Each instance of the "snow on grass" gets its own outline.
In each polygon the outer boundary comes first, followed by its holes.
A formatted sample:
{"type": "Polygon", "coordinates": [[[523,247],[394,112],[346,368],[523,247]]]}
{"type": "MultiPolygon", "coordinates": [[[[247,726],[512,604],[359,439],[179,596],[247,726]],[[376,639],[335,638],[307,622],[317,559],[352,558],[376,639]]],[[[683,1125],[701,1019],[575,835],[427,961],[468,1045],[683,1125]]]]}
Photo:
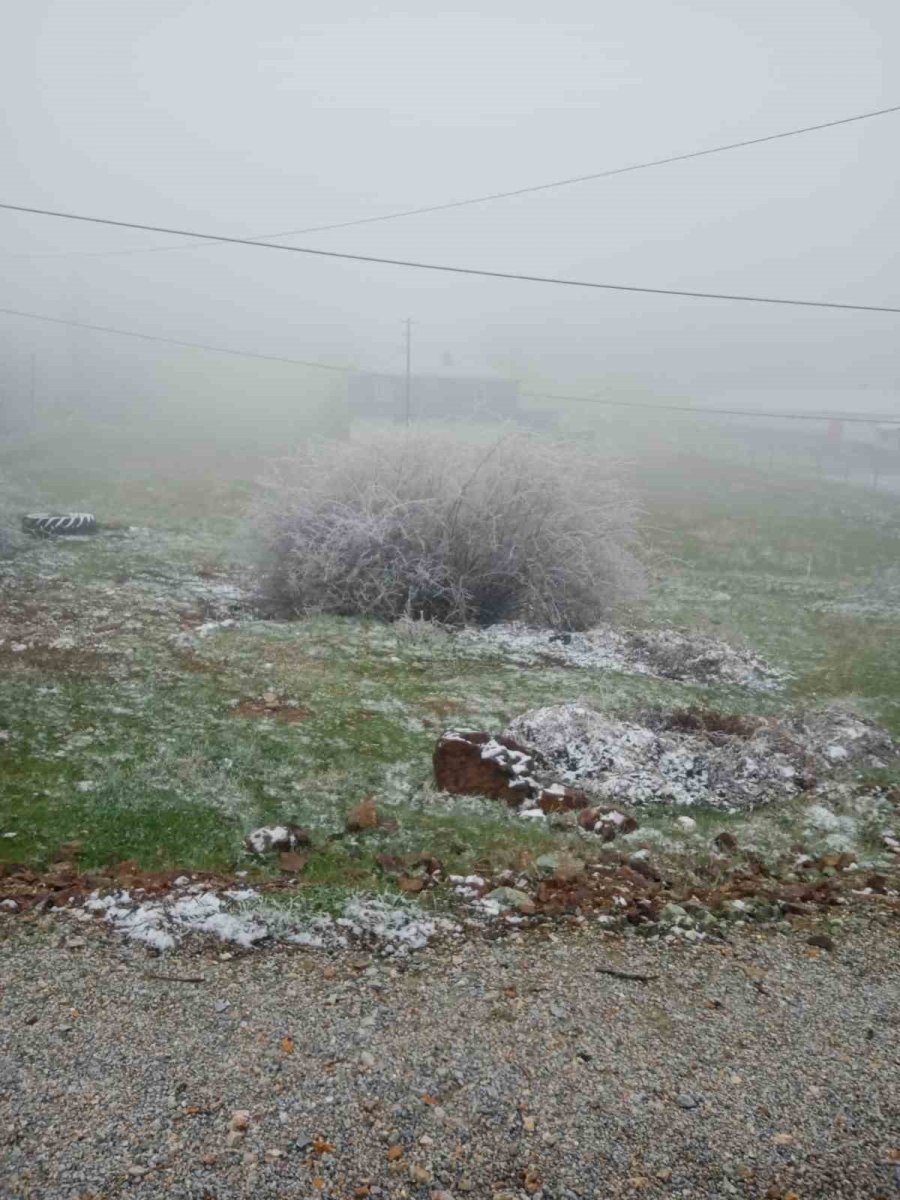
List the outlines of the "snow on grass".
{"type": "Polygon", "coordinates": [[[773,690],[782,686],[786,677],[752,653],[700,634],[686,634],[673,629],[630,630],[601,625],[585,633],[565,632],[535,628],[519,623],[503,623],[480,629],[468,629],[457,635],[462,642],[490,648],[498,647],[516,656],[527,665],[554,663],[562,666],[628,672],[701,685],[713,683],[735,685],[762,690],[773,690]]]}
{"type": "MultiPolygon", "coordinates": [[[[317,847],[306,866],[316,885],[338,881],[378,890],[375,852],[434,853],[461,873],[525,847],[538,853],[563,834],[539,812],[525,822],[489,800],[435,797],[428,789],[433,741],[449,725],[498,731],[518,713],[584,696],[605,714],[630,718],[655,703],[668,708],[698,702],[733,711],[775,712],[790,702],[787,692],[748,680],[717,652],[705,663],[704,650],[749,638],[773,660],[806,670],[838,628],[812,609],[829,591],[814,577],[680,575],[669,579],[654,603],[657,643],[639,646],[627,630],[571,635],[521,629],[506,648],[497,639],[504,628],[456,635],[424,622],[377,623],[322,617],[287,623],[257,620],[242,569],[224,565],[228,547],[202,530],[133,529],[78,544],[35,543],[13,562],[0,563],[2,597],[0,702],[7,739],[0,735],[0,829],[17,835],[0,841],[1,857],[43,866],[68,839],[84,842],[80,865],[90,868],[133,858],[147,866],[230,867],[240,859],[244,834],[260,825],[296,822],[310,829],[317,847]],[[399,830],[333,844],[348,809],[368,793],[399,822],[399,830]],[[270,691],[310,708],[310,719],[292,725],[242,718],[228,704],[270,691]],[[674,632],[708,620],[723,624],[722,642],[674,632]]],[[[654,821],[671,831],[673,812],[645,809],[634,845],[654,821]]],[[[830,742],[827,769],[846,768],[844,735],[830,742]]],[[[677,830],[677,845],[687,847],[710,841],[702,820],[698,831],[677,830]]],[[[824,696],[849,690],[830,675],[808,691],[824,696]]],[[[757,842],[781,826],[775,813],[760,822],[757,842]]],[[[791,806],[794,841],[803,829],[799,805],[791,806]]],[[[863,697],[886,694],[880,682],[857,689],[863,697]]],[[[810,844],[822,845],[837,831],[810,833],[810,844]]],[[[883,814],[877,832],[896,828],[897,817],[883,814]]],[[[883,636],[874,651],[880,660],[891,643],[883,636]]],[[[236,914],[234,898],[222,896],[225,912],[236,914]]],[[[858,820],[859,837],[868,837],[869,823],[858,820]]],[[[156,919],[141,921],[149,938],[156,919]]],[[[678,776],[679,756],[665,766],[678,776]]],[[[156,930],[176,936],[163,921],[156,930]]]]}

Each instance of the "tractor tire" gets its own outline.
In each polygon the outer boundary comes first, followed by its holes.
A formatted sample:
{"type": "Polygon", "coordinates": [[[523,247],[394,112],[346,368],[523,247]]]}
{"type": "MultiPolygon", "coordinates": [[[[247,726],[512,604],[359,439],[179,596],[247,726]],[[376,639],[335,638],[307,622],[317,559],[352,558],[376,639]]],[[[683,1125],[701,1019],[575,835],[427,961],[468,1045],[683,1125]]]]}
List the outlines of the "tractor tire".
{"type": "Polygon", "coordinates": [[[97,525],[95,515],[87,513],[69,513],[61,514],[34,513],[23,516],[22,525],[24,531],[33,535],[45,537],[83,535],[97,533],[97,525]]]}

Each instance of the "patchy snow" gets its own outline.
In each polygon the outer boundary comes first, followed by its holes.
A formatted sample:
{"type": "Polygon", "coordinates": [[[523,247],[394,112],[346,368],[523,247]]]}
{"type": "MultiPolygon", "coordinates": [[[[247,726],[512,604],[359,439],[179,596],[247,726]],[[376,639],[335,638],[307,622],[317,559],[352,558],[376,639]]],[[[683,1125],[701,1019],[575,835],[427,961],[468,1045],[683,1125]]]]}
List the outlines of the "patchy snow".
{"type": "Polygon", "coordinates": [[[834,708],[803,716],[758,717],[748,720],[743,733],[684,729],[664,714],[648,714],[644,725],[608,717],[584,705],[572,704],[536,709],[513,720],[505,735],[535,748],[558,777],[604,799],[638,803],[702,804],[727,809],[751,807],[759,803],[791,797],[812,787],[839,767],[880,768],[899,761],[900,748],[885,730],[851,713],[834,708]],[[843,755],[833,754],[839,744],[843,755]]]}
{"type": "Polygon", "coordinates": [[[878,571],[868,579],[865,586],[860,590],[836,599],[830,598],[817,604],[816,607],[819,611],[857,617],[867,617],[896,618],[900,610],[900,567],[892,566],[878,571]]]}
{"type": "Polygon", "coordinates": [[[83,904],[87,911],[101,916],[119,935],[159,952],[173,950],[187,935],[203,935],[248,949],[270,940],[308,948],[338,949],[360,944],[389,956],[401,957],[424,947],[436,937],[458,933],[459,927],[447,918],[426,915],[414,905],[369,898],[350,898],[339,916],[307,913],[267,906],[264,898],[252,888],[234,888],[218,894],[194,884],[187,895],[183,890],[159,898],[145,899],[126,890],[104,895],[94,891],[83,904]]]}
{"type": "Polygon", "coordinates": [[[824,804],[817,803],[810,806],[804,813],[804,824],[808,835],[824,834],[823,843],[827,849],[838,852],[851,851],[859,844],[860,836],[859,822],[852,815],[836,813],[824,804]]]}
{"type": "Polygon", "coordinates": [[[106,921],[127,939],[140,942],[159,951],[172,950],[184,936],[191,933],[207,934],[221,940],[249,948],[269,936],[267,927],[246,914],[229,912],[218,895],[210,891],[186,896],[182,894],[151,900],[140,900],[126,890],[106,896],[93,892],[84,905],[90,911],[103,914],[106,921]]]}
{"type": "Polygon", "coordinates": [[[296,847],[298,840],[292,832],[291,828],[285,825],[276,825],[257,828],[248,834],[245,840],[249,849],[260,855],[276,850],[290,850],[296,847]]]}
{"type": "Polygon", "coordinates": [[[782,685],[787,677],[752,653],[699,634],[685,634],[672,629],[625,630],[603,625],[584,633],[566,632],[534,628],[518,622],[497,624],[483,629],[468,629],[457,634],[458,638],[478,647],[499,647],[513,654],[525,665],[554,664],[565,666],[627,672],[698,684],[733,684],[761,690],[774,690],[782,685]]]}
{"type": "Polygon", "coordinates": [[[237,621],[231,618],[227,618],[222,620],[206,622],[196,627],[194,632],[198,637],[203,638],[207,637],[211,634],[223,629],[233,628],[237,625],[237,621]]]}
{"type": "Polygon", "coordinates": [[[387,953],[399,954],[424,948],[439,932],[449,933],[456,930],[456,924],[444,918],[424,916],[421,911],[405,905],[390,904],[383,900],[357,898],[349,901],[345,907],[343,916],[337,920],[337,925],[360,940],[372,940],[387,953]]]}
{"type": "Polygon", "coordinates": [[[463,876],[451,875],[449,881],[456,895],[467,901],[472,901],[480,899],[486,888],[486,881],[483,877],[476,875],[463,876]]]}

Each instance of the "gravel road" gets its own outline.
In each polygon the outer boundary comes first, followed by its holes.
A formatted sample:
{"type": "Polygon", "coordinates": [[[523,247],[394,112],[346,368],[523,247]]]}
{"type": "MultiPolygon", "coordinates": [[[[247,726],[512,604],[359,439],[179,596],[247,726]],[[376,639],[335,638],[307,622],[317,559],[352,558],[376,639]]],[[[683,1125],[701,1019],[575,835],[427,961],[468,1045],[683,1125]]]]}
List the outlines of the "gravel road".
{"type": "Polygon", "coordinates": [[[0,919],[0,1195],[18,1200],[110,1198],[192,1200],[385,1197],[562,1200],[626,1197],[900,1198],[900,929],[872,918],[849,918],[833,952],[811,950],[803,935],[745,931],[728,946],[650,944],[592,930],[533,934],[428,951],[401,968],[370,957],[277,950],[223,956],[220,946],[196,947],[162,959],[121,944],[110,932],[57,917],[0,919]],[[615,977],[607,969],[650,975],[649,981],[615,977]]]}

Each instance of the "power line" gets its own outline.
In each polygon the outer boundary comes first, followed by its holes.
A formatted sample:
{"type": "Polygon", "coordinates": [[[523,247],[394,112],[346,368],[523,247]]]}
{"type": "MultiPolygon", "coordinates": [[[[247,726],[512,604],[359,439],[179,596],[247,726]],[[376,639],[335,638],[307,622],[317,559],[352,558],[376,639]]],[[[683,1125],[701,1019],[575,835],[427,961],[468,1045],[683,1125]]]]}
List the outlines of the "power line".
{"type": "MultiPolygon", "coordinates": [[[[354,374],[359,373],[358,368],[341,366],[319,362],[234,349],[226,347],[155,335],[74,320],[55,317],[9,308],[0,308],[0,313],[43,322],[74,327],[147,341],[168,344],[220,354],[237,356],[300,366],[333,372],[354,374]]],[[[377,374],[377,372],[365,372],[369,374],[377,374]]]]}
{"type": "MultiPolygon", "coordinates": [[[[525,391],[520,394],[527,398],[602,405],[637,410],[668,411],[705,415],[736,415],[754,418],[804,420],[820,422],[834,420],[868,424],[879,423],[900,423],[900,416],[869,414],[862,416],[830,412],[819,414],[776,412],[648,403],[628,400],[616,400],[603,397],[525,391]]],[[[387,378],[401,378],[396,375],[312,361],[265,354],[139,332],[44,315],[0,306],[1,314],[158,343],[168,344],[215,353],[289,364],[348,374],[378,375],[387,378]]]]}
{"type": "MultiPolygon", "coordinates": [[[[900,104],[830,121],[675,155],[640,162],[549,182],[446,202],[398,210],[384,214],[272,233],[262,234],[246,240],[254,241],[331,231],[445,211],[548,191],[704,157],[803,135],[900,112],[900,104]]],[[[75,256],[94,257],[177,251],[192,248],[183,246],[159,246],[106,251],[63,252],[49,256],[75,256]]],[[[33,257],[38,255],[14,255],[11,257],[33,257]]]]}
{"type": "Polygon", "coordinates": [[[703,416],[707,414],[739,416],[766,419],[783,419],[822,422],[833,421],[866,424],[900,424],[900,416],[881,415],[877,414],[853,415],[832,412],[814,414],[790,412],[763,412],[756,410],[722,408],[716,407],[661,404],[610,399],[602,397],[566,395],[525,391],[520,394],[528,398],[596,404],[638,410],[669,411],[703,416]]]}
{"type": "Polygon", "coordinates": [[[4,203],[0,203],[0,209],[106,226],[132,229],[206,241],[253,247],[339,260],[360,262],[468,276],[600,290],[698,299],[719,300],[822,309],[900,314],[900,307],[869,304],[855,304],[763,296],[710,292],[615,284],[448,265],[342,252],[184,230],[73,213],[4,203]]]}

